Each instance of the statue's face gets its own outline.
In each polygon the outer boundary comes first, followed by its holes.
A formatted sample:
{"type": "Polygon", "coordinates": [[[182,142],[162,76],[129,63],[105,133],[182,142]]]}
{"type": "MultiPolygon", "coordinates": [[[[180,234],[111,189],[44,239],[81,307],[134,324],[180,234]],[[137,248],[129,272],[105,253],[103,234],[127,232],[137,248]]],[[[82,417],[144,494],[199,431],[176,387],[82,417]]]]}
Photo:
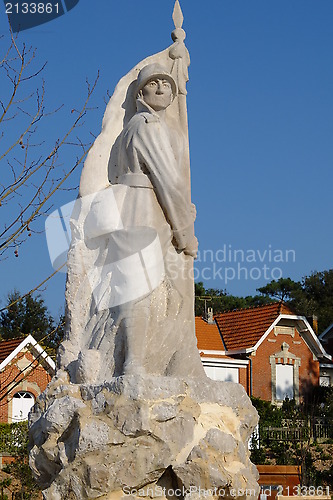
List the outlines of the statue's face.
{"type": "Polygon", "coordinates": [[[171,85],[169,81],[165,79],[155,78],[150,79],[142,89],[143,100],[154,110],[159,111],[165,109],[171,104],[173,97],[172,89],[171,85]]]}

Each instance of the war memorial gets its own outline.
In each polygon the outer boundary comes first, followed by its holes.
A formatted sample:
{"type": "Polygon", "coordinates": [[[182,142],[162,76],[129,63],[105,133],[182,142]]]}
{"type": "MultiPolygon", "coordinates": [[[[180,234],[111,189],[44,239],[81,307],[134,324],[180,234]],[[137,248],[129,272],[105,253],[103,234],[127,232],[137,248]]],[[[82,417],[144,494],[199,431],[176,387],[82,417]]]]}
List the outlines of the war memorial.
{"type": "Polygon", "coordinates": [[[66,338],[59,348],[56,374],[44,393],[40,396],[30,417],[30,465],[46,500],[147,498],[256,498],[259,492],[257,470],[249,460],[248,441],[257,421],[257,415],[241,384],[213,381],[205,375],[197,348],[194,327],[194,286],[192,269],[198,246],[194,232],[195,208],[191,201],[189,149],[186,98],[190,58],[184,42],[183,17],[177,0],[173,14],[172,44],[168,48],[141,61],[119,81],[105,111],[101,131],[87,157],[81,176],[79,195],[71,219],[72,240],[67,262],[68,270],[66,292],[66,338]]]}

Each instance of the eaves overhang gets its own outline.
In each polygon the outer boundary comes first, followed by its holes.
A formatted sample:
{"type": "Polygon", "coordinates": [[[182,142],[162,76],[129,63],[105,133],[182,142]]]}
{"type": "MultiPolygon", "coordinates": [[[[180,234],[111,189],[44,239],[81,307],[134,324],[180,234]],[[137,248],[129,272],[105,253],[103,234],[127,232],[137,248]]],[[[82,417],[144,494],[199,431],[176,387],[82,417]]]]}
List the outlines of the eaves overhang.
{"type": "Polygon", "coordinates": [[[226,358],[202,358],[201,360],[204,366],[222,366],[228,368],[244,368],[249,365],[249,361],[247,360],[242,360],[226,358]]]}
{"type": "Polygon", "coordinates": [[[226,351],[222,350],[209,350],[199,349],[199,352],[204,354],[207,355],[218,355],[222,356],[226,355],[226,351]]]}

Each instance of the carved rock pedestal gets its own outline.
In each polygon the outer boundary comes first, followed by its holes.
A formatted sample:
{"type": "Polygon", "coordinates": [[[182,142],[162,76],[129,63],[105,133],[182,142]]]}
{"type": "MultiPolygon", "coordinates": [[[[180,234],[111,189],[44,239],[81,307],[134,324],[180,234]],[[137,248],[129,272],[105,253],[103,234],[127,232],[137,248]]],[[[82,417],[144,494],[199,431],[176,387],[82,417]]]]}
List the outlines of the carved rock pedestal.
{"type": "Polygon", "coordinates": [[[31,435],[30,464],[44,492],[44,498],[48,500],[87,499],[120,499],[129,495],[133,498],[194,498],[207,497],[258,498],[257,469],[249,460],[247,442],[257,421],[257,415],[242,386],[229,382],[217,382],[206,377],[182,379],[167,377],[141,376],[121,376],[99,386],[69,384],[66,372],[59,372],[37,403],[30,417],[31,435]]]}

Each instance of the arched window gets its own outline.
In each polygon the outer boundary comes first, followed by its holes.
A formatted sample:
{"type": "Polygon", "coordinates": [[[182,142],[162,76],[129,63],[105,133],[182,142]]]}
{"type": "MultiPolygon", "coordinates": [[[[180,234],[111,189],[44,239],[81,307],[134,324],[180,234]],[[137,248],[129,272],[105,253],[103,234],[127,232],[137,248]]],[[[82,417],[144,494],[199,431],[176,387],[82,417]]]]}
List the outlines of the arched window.
{"type": "Polygon", "coordinates": [[[19,422],[24,421],[28,419],[28,414],[35,402],[35,397],[30,393],[25,391],[21,391],[14,394],[12,401],[12,422],[19,422]]]}

